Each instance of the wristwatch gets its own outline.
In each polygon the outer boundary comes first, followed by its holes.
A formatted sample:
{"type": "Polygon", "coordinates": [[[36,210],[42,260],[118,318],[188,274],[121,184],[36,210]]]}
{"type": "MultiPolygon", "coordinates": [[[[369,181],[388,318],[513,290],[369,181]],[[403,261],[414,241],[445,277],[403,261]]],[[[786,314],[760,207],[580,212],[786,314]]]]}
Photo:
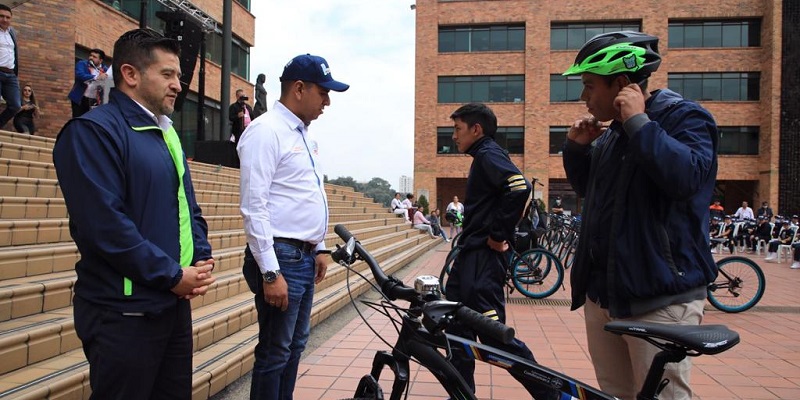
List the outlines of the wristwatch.
{"type": "Polygon", "coordinates": [[[269,270],[261,275],[265,283],[271,283],[275,282],[277,278],[281,275],[281,271],[279,270],[269,270]]]}

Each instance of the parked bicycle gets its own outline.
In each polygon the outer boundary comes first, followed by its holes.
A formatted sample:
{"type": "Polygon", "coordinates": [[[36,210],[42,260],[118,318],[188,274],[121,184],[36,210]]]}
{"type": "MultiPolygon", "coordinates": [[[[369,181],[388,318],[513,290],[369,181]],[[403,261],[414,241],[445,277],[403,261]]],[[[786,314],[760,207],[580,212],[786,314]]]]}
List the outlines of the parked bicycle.
{"type": "MultiPolygon", "coordinates": [[[[355,391],[353,399],[368,400],[383,400],[385,395],[378,380],[386,366],[395,374],[388,399],[400,400],[409,387],[410,375],[409,362],[414,361],[429,370],[453,400],[472,400],[477,398],[449,360],[453,346],[464,347],[476,360],[487,361],[495,366],[513,371],[527,382],[553,389],[562,393],[560,399],[613,400],[617,398],[574,379],[567,375],[491,347],[450,334],[445,333],[445,328],[454,321],[470,325],[480,335],[490,336],[506,343],[514,339],[514,329],[467,308],[460,303],[441,300],[438,282],[434,276],[422,276],[417,278],[412,289],[393,276],[387,277],[371,254],[360,244],[343,225],[337,225],[334,230],[345,243],[332,254],[334,260],[355,273],[350,267],[356,260],[363,260],[369,267],[375,283],[359,274],[384,297],[379,303],[362,301],[391,319],[399,335],[391,351],[378,351],[375,355],[370,373],[362,377],[355,391]],[[394,300],[403,300],[411,304],[407,309],[396,305],[394,300]],[[395,311],[401,320],[394,319],[389,311],[395,311]]],[[[606,325],[605,330],[622,335],[628,335],[646,340],[661,349],[652,362],[637,400],[655,400],[668,382],[661,382],[666,363],[681,362],[685,357],[720,353],[733,347],[739,342],[739,335],[722,325],[679,326],[640,322],[616,321],[606,325]]],[[[380,339],[384,339],[367,323],[380,339]]]]}
{"type": "MultiPolygon", "coordinates": [[[[508,294],[513,293],[514,288],[527,297],[537,299],[545,298],[553,294],[562,286],[564,277],[564,268],[556,255],[545,249],[536,247],[520,253],[512,245],[509,252],[508,267],[505,280],[508,294]]],[[[439,276],[441,292],[445,293],[446,283],[456,258],[461,250],[461,246],[453,246],[448,254],[439,276]]],[[[522,237],[528,233],[518,231],[517,236],[522,237]]]]}
{"type": "Polygon", "coordinates": [[[716,280],[708,285],[708,301],[718,310],[730,313],[737,313],[750,309],[758,303],[765,292],[766,282],[765,276],[758,264],[748,258],[739,256],[731,256],[717,260],[718,274],[716,280]]]}

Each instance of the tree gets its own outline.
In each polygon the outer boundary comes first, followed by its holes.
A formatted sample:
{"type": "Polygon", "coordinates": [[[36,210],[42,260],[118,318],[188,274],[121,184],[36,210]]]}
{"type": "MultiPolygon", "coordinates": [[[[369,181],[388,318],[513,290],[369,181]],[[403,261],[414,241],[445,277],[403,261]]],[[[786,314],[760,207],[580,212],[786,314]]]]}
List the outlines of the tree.
{"type": "Polygon", "coordinates": [[[423,212],[423,215],[428,215],[429,213],[429,204],[428,200],[425,195],[420,195],[417,202],[418,203],[420,207],[420,211],[423,212]]]}
{"type": "Polygon", "coordinates": [[[364,185],[356,181],[353,177],[347,176],[349,177],[339,177],[335,179],[327,181],[328,183],[341,186],[350,187],[357,191],[362,192],[364,191],[364,185]]]}
{"type": "Polygon", "coordinates": [[[389,208],[391,201],[394,197],[394,191],[388,181],[381,178],[376,177],[373,178],[365,185],[364,190],[365,195],[372,198],[377,202],[389,208]]]}

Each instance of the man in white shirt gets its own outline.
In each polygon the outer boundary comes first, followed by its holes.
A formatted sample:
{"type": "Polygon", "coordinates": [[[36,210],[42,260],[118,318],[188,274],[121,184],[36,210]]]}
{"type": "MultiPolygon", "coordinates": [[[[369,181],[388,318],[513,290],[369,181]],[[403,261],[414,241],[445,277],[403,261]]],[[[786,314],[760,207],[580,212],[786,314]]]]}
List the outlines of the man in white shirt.
{"type": "Polygon", "coordinates": [[[11,9],[6,4],[0,4],[0,94],[6,102],[6,108],[0,115],[0,129],[18,112],[21,107],[21,96],[18,78],[18,51],[16,31],[10,26],[12,15],[11,9]]]}
{"type": "Polygon", "coordinates": [[[391,203],[392,212],[397,215],[403,215],[405,222],[409,223],[411,222],[408,215],[408,210],[405,204],[401,200],[401,195],[398,191],[391,203]]]}
{"type": "Polygon", "coordinates": [[[743,219],[756,220],[752,209],[748,205],[748,201],[743,201],[742,206],[738,209],[734,215],[735,218],[739,219],[743,219]]]}
{"type": "Polygon", "coordinates": [[[250,124],[239,139],[237,149],[240,160],[240,208],[248,243],[242,272],[250,288],[254,293],[259,325],[259,341],[256,347],[250,398],[261,400],[291,399],[295,385],[300,357],[308,339],[314,286],[324,278],[329,258],[325,253],[324,239],[328,223],[328,206],[319,165],[317,142],[309,136],[308,125],[323,113],[323,108],[330,105],[329,90],[344,92],[350,86],[333,79],[327,61],[321,57],[306,54],[295,57],[285,67],[281,76],[281,96],[272,109],[250,124]]]}

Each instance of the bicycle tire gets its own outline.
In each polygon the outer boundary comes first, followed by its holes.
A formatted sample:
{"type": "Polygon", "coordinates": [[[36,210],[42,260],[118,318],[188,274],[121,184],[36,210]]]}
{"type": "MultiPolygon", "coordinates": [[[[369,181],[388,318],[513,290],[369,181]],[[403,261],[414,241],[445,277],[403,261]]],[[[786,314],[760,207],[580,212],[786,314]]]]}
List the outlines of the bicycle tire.
{"type": "Polygon", "coordinates": [[[439,277],[440,291],[442,295],[445,295],[447,278],[448,278],[453,264],[456,257],[460,251],[462,247],[453,247],[447,255],[445,263],[440,273],[439,277]]]}
{"type": "Polygon", "coordinates": [[[736,313],[745,311],[756,305],[760,300],[765,292],[766,282],[765,276],[758,264],[747,258],[739,256],[730,256],[716,262],[719,272],[715,281],[709,284],[707,289],[708,301],[718,310],[729,313],[736,313]]]}
{"type": "Polygon", "coordinates": [[[527,297],[537,299],[542,299],[554,294],[561,287],[564,277],[564,269],[559,259],[551,252],[544,249],[536,248],[522,253],[515,261],[512,265],[512,281],[517,290],[527,297]]]}

